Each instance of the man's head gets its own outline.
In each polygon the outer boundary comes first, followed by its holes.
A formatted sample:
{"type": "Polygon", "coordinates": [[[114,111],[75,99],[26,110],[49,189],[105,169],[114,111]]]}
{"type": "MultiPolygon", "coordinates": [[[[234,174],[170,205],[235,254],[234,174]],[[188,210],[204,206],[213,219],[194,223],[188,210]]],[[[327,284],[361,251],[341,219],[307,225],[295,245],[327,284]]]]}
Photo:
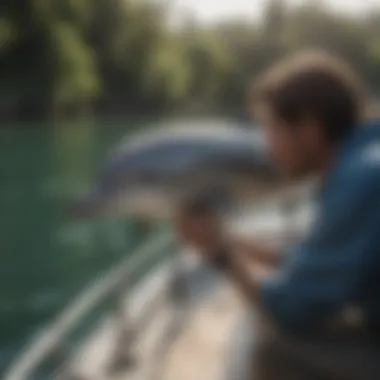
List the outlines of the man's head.
{"type": "Polygon", "coordinates": [[[250,97],[250,106],[257,121],[263,126],[274,160],[285,173],[292,176],[301,176],[321,170],[329,159],[331,154],[341,141],[347,137],[363,118],[364,104],[361,85],[354,72],[338,59],[324,52],[305,52],[279,62],[264,73],[254,85],[250,97]]]}

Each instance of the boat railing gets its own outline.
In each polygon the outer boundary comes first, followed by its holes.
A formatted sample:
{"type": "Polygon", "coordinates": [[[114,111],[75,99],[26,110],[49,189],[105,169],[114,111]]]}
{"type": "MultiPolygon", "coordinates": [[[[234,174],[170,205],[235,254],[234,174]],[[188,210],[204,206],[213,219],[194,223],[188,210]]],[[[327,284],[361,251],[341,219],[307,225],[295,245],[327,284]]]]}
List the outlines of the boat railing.
{"type": "MultiPolygon", "coordinates": [[[[47,327],[31,341],[23,352],[15,358],[4,376],[4,380],[24,380],[40,377],[35,377],[41,366],[53,358],[59,357],[57,367],[63,367],[70,355],[65,349],[70,335],[98,306],[101,302],[116,296],[116,307],[114,311],[121,322],[118,334],[120,349],[115,351],[115,366],[124,365],[129,366],[128,350],[126,346],[132,344],[136,334],[135,328],[128,323],[128,317],[125,313],[125,299],[132,288],[131,280],[134,275],[140,274],[148,268],[153,266],[174,252],[175,241],[173,235],[169,232],[161,232],[140,247],[131,255],[118,264],[105,275],[98,279],[80,294],[63,313],[59,315],[53,323],[47,327]],[[116,355],[117,351],[125,355],[116,355]]],[[[140,319],[139,330],[143,329],[155,313],[154,307],[159,307],[158,302],[150,304],[148,308],[144,308],[144,317],[140,319]]],[[[64,378],[72,378],[73,376],[68,375],[64,378]]],[[[54,368],[54,372],[60,368],[54,368]]]]}
{"type": "MultiPolygon", "coordinates": [[[[54,322],[41,331],[13,361],[5,375],[3,380],[16,380],[45,379],[45,375],[39,377],[34,376],[40,372],[44,364],[53,362],[53,368],[48,369],[49,373],[57,373],[61,371],[60,379],[67,380],[78,379],[77,375],[66,371],[70,366],[65,365],[70,361],[72,349],[67,348],[70,337],[77,328],[98,308],[101,303],[113,298],[113,314],[119,322],[116,326],[118,337],[110,371],[121,367],[125,368],[135,365],[131,354],[134,343],[138,337],[155,317],[157,310],[160,306],[161,297],[157,297],[143,307],[139,316],[131,321],[126,312],[125,303],[134,288],[135,281],[150,268],[162,263],[165,258],[172,264],[176,262],[171,259],[179,252],[173,233],[161,231],[155,235],[133,253],[119,263],[107,273],[99,278],[87,288],[56,318],[54,322]]],[[[266,198],[263,202],[281,207],[293,199],[309,193],[310,183],[281,192],[271,198],[266,198]]],[[[185,280],[179,273],[180,266],[175,265],[170,270],[170,278],[167,289],[174,301],[177,292],[170,292],[180,288],[178,281],[185,280]]]]}

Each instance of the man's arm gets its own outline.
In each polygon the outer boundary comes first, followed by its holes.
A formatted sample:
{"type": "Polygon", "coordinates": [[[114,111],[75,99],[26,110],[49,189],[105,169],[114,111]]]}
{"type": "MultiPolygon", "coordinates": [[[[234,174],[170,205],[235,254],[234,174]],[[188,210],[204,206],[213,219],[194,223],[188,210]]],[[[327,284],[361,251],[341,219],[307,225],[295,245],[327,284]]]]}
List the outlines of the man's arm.
{"type": "MultiPolygon", "coordinates": [[[[330,318],[357,300],[360,295],[361,286],[374,266],[380,260],[377,256],[379,243],[380,205],[378,172],[367,167],[362,168],[358,165],[357,169],[346,171],[322,200],[320,218],[316,227],[309,239],[295,249],[285,266],[275,277],[263,281],[250,275],[245,263],[241,260],[240,255],[229,255],[224,269],[244,295],[252,302],[256,303],[279,325],[289,330],[302,331],[312,331],[324,326],[330,318]]],[[[232,244],[230,252],[234,251],[232,244]]]]}
{"type": "Polygon", "coordinates": [[[236,252],[234,249],[234,244],[228,243],[230,244],[225,243],[223,247],[213,252],[212,256],[210,258],[212,263],[229,276],[237,288],[249,303],[255,303],[257,300],[257,292],[259,281],[259,277],[252,274],[247,264],[247,260],[236,252]]]}
{"type": "Polygon", "coordinates": [[[281,256],[277,250],[268,248],[261,245],[255,243],[247,239],[239,238],[235,237],[230,239],[231,241],[231,250],[240,254],[245,261],[251,261],[254,263],[260,264],[269,268],[277,268],[281,261],[281,256]]]}
{"type": "Polygon", "coordinates": [[[354,304],[359,300],[363,284],[379,261],[378,255],[380,215],[379,178],[378,168],[372,165],[364,165],[357,163],[340,175],[322,198],[319,219],[309,238],[295,249],[290,260],[278,275],[259,284],[256,290],[256,297],[262,308],[279,325],[286,329],[301,332],[317,331],[328,323],[330,318],[343,311],[345,307],[354,304]]]}
{"type": "Polygon", "coordinates": [[[210,251],[205,253],[205,256],[209,258],[213,264],[225,273],[232,281],[241,293],[250,304],[256,303],[258,294],[258,286],[263,276],[265,276],[279,265],[280,261],[280,255],[274,250],[270,250],[245,239],[235,237],[227,236],[227,238],[221,242],[210,251]]]}
{"type": "Polygon", "coordinates": [[[240,238],[233,237],[226,234],[222,221],[215,213],[202,210],[195,210],[184,207],[177,210],[175,222],[179,239],[185,244],[189,243],[200,251],[207,260],[212,262],[228,273],[229,276],[250,302],[255,298],[257,278],[252,277],[252,263],[258,263],[267,270],[277,266],[279,260],[276,252],[264,249],[259,246],[240,238]]]}

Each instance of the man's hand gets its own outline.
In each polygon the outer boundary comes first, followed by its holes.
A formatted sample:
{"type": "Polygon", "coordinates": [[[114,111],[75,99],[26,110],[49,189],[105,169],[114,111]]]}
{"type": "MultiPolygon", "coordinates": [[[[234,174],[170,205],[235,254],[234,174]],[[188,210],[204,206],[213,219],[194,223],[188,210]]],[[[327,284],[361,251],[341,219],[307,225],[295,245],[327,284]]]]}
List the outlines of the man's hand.
{"type": "Polygon", "coordinates": [[[198,249],[204,255],[208,256],[207,260],[212,258],[209,256],[226,249],[237,254],[248,261],[263,265],[266,267],[273,268],[277,267],[279,260],[277,253],[257,245],[253,242],[242,239],[236,239],[228,234],[225,228],[223,221],[217,214],[210,211],[206,212],[193,212],[182,208],[177,211],[175,220],[175,224],[178,236],[183,243],[191,245],[198,249]]]}
{"type": "Polygon", "coordinates": [[[207,255],[217,251],[221,248],[223,248],[227,235],[224,228],[223,222],[219,216],[215,213],[209,212],[200,213],[192,212],[183,208],[178,210],[175,219],[175,223],[178,235],[182,242],[193,246],[200,250],[203,254],[207,255]]]}
{"type": "Polygon", "coordinates": [[[242,243],[231,238],[226,231],[222,220],[217,214],[210,211],[204,212],[193,212],[183,207],[177,211],[175,222],[177,233],[182,242],[196,247],[207,261],[213,261],[215,265],[222,268],[233,281],[248,300],[251,303],[256,301],[257,283],[259,277],[252,276],[244,256],[251,256],[251,260],[256,257],[265,259],[261,261],[267,261],[266,253],[263,253],[256,248],[242,243]]]}

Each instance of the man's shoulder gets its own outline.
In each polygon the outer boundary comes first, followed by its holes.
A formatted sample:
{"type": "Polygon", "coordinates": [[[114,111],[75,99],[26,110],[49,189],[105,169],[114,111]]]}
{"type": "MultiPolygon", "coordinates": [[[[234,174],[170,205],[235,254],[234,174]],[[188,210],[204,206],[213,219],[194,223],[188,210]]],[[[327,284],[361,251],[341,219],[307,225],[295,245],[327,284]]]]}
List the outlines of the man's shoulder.
{"type": "Polygon", "coordinates": [[[334,187],[337,187],[353,185],[362,187],[375,185],[376,184],[380,184],[380,140],[376,140],[363,145],[351,151],[339,164],[335,173],[335,180],[333,181],[334,187]]]}
{"type": "Polygon", "coordinates": [[[374,140],[348,151],[331,172],[329,177],[322,185],[322,190],[318,199],[316,214],[320,213],[324,214],[328,213],[330,219],[332,213],[338,215],[350,211],[363,209],[365,211],[367,207],[372,207],[376,208],[380,207],[380,203],[378,195],[380,191],[380,140],[374,140]]]}

